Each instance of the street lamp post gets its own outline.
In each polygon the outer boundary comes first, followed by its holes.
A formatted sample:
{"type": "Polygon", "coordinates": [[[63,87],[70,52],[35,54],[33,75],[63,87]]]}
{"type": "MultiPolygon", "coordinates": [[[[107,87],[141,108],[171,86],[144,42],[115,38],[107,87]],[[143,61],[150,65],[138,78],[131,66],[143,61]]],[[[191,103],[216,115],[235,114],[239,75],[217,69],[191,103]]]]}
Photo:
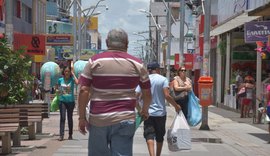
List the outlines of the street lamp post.
{"type": "Polygon", "coordinates": [[[179,47],[180,54],[179,57],[179,67],[183,66],[184,64],[184,54],[183,56],[184,50],[184,32],[185,16],[185,0],[179,0],[181,1],[180,4],[180,32],[179,47]]]}
{"type": "Polygon", "coordinates": [[[99,0],[95,6],[90,6],[92,7],[83,10],[81,4],[81,0],[73,0],[69,7],[70,8],[73,3],[73,34],[74,38],[73,47],[73,62],[74,62],[79,58],[82,46],[82,36],[81,38],[82,33],[82,29],[85,27],[86,23],[85,21],[83,25],[81,25],[81,14],[83,13],[84,15],[84,16],[88,17],[86,21],[88,21],[94,13],[95,9],[98,7],[100,2],[104,1],[106,0],[99,0]],[[88,10],[88,13],[89,13],[91,9],[92,11],[90,15],[90,16],[85,15],[84,12],[88,10]],[[78,28],[77,26],[78,23],[78,28]]]}
{"type": "Polygon", "coordinates": [[[133,34],[144,38],[144,40],[146,43],[145,44],[145,48],[144,48],[146,52],[146,54],[144,55],[147,55],[142,57],[144,57],[144,63],[147,63],[145,64],[149,63],[149,59],[148,61],[149,57],[149,50],[148,43],[149,39],[148,39],[144,36],[137,32],[133,32],[133,34]]]}
{"type": "Polygon", "coordinates": [[[73,3],[73,38],[74,36],[73,43],[73,61],[74,63],[77,59],[77,55],[76,57],[77,53],[77,0],[76,3],[74,0],[73,3]]]}
{"type": "Polygon", "coordinates": [[[157,51],[157,60],[159,64],[160,62],[160,55],[161,45],[161,41],[164,39],[161,33],[161,29],[160,25],[156,22],[156,20],[151,12],[147,11],[143,9],[139,9],[140,12],[150,15],[153,21],[157,31],[157,39],[156,37],[157,43],[157,48],[158,46],[157,51]]]}
{"type": "MultiPolygon", "coordinates": [[[[211,11],[211,0],[205,0],[205,10],[204,27],[204,38],[203,63],[203,68],[202,75],[205,76],[209,76],[209,68],[210,68],[209,64],[209,60],[210,44],[210,33],[211,11]]],[[[209,126],[208,125],[208,106],[203,106],[202,109],[202,121],[201,125],[200,130],[210,130],[209,126]]]]}
{"type": "Polygon", "coordinates": [[[82,35],[81,36],[82,32],[80,28],[81,28],[81,15],[82,11],[81,4],[81,0],[76,1],[78,2],[79,9],[78,10],[78,30],[77,28],[78,34],[78,52],[76,58],[77,61],[79,57],[81,52],[81,49],[82,35]]]}
{"type": "Polygon", "coordinates": [[[83,41],[81,42],[82,46],[81,44],[82,48],[86,49],[84,48],[88,47],[86,45],[86,41],[85,43],[87,36],[87,27],[90,23],[90,19],[93,17],[98,15],[102,13],[100,11],[94,12],[97,7],[105,7],[106,9],[107,10],[108,10],[108,6],[106,5],[100,5],[98,4],[102,1],[100,1],[94,6],[92,6],[83,10],[82,11],[83,15],[84,13],[84,21],[82,25],[81,24],[81,29],[83,32],[82,31],[83,37],[83,41]],[[86,15],[84,12],[86,12],[87,11],[86,15]],[[91,14],[90,12],[91,10],[91,14]]]}
{"type": "Polygon", "coordinates": [[[84,16],[84,22],[82,26],[81,27],[82,33],[82,37],[83,39],[81,43],[81,47],[84,49],[86,48],[86,44],[87,32],[87,26],[88,26],[90,21],[89,20],[93,17],[98,15],[102,13],[100,12],[96,12],[98,13],[93,13],[93,14],[88,16],[84,16]]]}
{"type": "Polygon", "coordinates": [[[172,18],[171,13],[171,6],[168,6],[167,13],[167,38],[168,36],[167,41],[167,46],[166,61],[166,76],[169,82],[170,80],[170,63],[171,47],[171,16],[172,18]]]}
{"type": "Polygon", "coordinates": [[[85,45],[88,43],[86,43],[87,37],[87,27],[90,23],[90,19],[93,17],[98,15],[102,13],[99,11],[95,12],[96,8],[101,7],[105,7],[107,11],[108,10],[108,6],[106,5],[99,5],[99,3],[105,0],[100,0],[100,1],[99,0],[95,6],[92,6],[83,10],[82,11],[83,15],[84,13],[84,20],[83,25],[82,23],[80,30],[81,28],[83,36],[83,40],[80,45],[80,46],[85,49],[86,47],[90,47],[85,45]],[[87,12],[85,15],[86,10],[87,12]]]}
{"type": "Polygon", "coordinates": [[[141,45],[141,51],[142,59],[143,65],[145,63],[144,52],[144,45],[138,42],[131,42],[134,43],[141,45]]]}

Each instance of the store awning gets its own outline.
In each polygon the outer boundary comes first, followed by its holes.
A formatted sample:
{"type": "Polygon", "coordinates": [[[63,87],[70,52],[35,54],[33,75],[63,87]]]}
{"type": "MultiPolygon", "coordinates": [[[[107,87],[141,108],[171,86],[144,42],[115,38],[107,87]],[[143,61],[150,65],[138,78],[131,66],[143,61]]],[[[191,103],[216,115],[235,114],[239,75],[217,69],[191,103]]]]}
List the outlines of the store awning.
{"type": "Polygon", "coordinates": [[[242,25],[248,22],[258,19],[261,16],[248,16],[248,12],[246,11],[244,12],[242,12],[231,18],[230,18],[224,22],[214,27],[210,32],[210,36],[216,36],[224,33],[229,31],[242,25]]]}
{"type": "Polygon", "coordinates": [[[270,10],[269,12],[270,6],[270,2],[268,2],[268,3],[251,11],[249,13],[248,11],[248,16],[270,16],[270,10]]]}

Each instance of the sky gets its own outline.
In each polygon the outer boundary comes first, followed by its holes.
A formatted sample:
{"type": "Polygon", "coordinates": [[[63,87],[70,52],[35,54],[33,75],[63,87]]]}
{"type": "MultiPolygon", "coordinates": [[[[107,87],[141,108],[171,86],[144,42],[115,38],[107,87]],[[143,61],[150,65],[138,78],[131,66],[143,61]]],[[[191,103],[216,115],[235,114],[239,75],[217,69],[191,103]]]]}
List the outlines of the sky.
{"type": "MultiPolygon", "coordinates": [[[[108,10],[105,9],[105,7],[99,7],[95,10],[102,12],[98,16],[99,27],[98,30],[102,37],[102,49],[107,49],[105,41],[107,34],[111,29],[116,28],[122,28],[128,33],[129,37],[129,46],[128,53],[138,57],[141,53],[142,44],[146,43],[142,41],[137,42],[137,40],[145,40],[142,36],[135,35],[132,33],[137,32],[148,31],[149,21],[147,14],[140,12],[139,13],[139,9],[149,10],[149,6],[150,0],[106,0],[99,3],[99,5],[108,5],[108,10]]],[[[91,7],[96,5],[99,0],[82,0],[82,7],[83,9],[91,7]]],[[[148,34],[146,33],[141,35],[148,39],[148,34]]]]}

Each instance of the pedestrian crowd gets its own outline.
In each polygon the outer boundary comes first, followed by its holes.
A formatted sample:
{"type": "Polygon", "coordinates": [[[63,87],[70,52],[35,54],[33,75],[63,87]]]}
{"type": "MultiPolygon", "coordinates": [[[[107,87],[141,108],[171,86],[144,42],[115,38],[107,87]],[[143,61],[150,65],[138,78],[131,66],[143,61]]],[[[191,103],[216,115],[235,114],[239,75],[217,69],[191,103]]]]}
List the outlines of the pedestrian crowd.
{"type": "MultiPolygon", "coordinates": [[[[80,132],[84,135],[88,134],[88,155],[93,156],[98,155],[109,156],[132,155],[133,139],[136,130],[135,126],[137,117],[136,112],[143,121],[143,133],[150,156],[160,156],[162,151],[163,144],[166,131],[166,120],[167,114],[166,107],[168,104],[174,107],[176,114],[183,113],[185,119],[190,118],[189,110],[190,94],[193,90],[193,85],[192,78],[189,77],[189,71],[183,66],[179,67],[175,74],[171,74],[170,80],[163,76],[161,71],[160,66],[157,62],[151,62],[145,67],[141,60],[127,53],[128,45],[128,35],[123,29],[117,28],[109,31],[106,40],[107,50],[90,58],[78,79],[74,73],[74,69],[70,67],[63,67],[63,77],[59,79],[56,87],[56,91],[59,95],[60,125],[59,134],[60,132],[59,142],[64,139],[66,112],[68,121],[69,135],[68,139],[73,139],[72,135],[73,131],[73,111],[75,106],[74,87],[77,83],[79,85],[78,104],[79,122],[78,127],[80,132]]],[[[237,102],[240,106],[240,118],[250,117],[250,111],[257,107],[254,105],[255,91],[255,80],[249,72],[244,78],[242,72],[238,72],[236,79],[237,102]]],[[[264,96],[267,109],[263,111],[270,117],[270,83],[266,88],[266,93],[264,96]]],[[[269,124],[269,141],[270,139],[270,122],[269,124]]]]}
{"type": "Polygon", "coordinates": [[[240,118],[252,117],[250,115],[250,113],[252,109],[253,119],[256,119],[258,124],[262,122],[264,119],[264,122],[268,122],[269,139],[268,143],[270,143],[270,119],[269,121],[270,113],[270,72],[269,70],[265,72],[267,72],[268,76],[263,82],[262,80],[262,93],[260,97],[256,97],[256,84],[255,80],[252,75],[251,71],[247,71],[247,72],[246,76],[245,74],[244,76],[242,71],[238,71],[236,78],[236,93],[237,91],[236,101],[240,106],[240,118]],[[260,102],[258,106],[258,110],[256,110],[256,99],[260,102]],[[256,116],[256,111],[258,112],[258,116],[256,116]]]}

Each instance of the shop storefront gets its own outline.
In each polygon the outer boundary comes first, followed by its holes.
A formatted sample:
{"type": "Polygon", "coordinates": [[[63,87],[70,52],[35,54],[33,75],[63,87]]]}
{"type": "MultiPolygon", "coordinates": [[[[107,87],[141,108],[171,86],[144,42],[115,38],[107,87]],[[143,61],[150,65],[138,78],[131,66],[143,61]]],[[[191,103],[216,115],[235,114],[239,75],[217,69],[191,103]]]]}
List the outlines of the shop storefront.
{"type": "Polygon", "coordinates": [[[266,71],[267,67],[264,60],[260,61],[260,56],[255,49],[257,48],[256,42],[246,42],[245,39],[244,24],[253,21],[261,20],[261,15],[249,16],[249,11],[263,5],[267,2],[254,3],[253,1],[244,0],[246,1],[236,1],[234,4],[229,1],[218,1],[218,3],[214,10],[218,17],[218,24],[210,31],[210,36],[216,36],[218,37],[215,61],[217,62],[214,69],[216,71],[215,75],[216,87],[216,103],[225,105],[233,109],[238,109],[235,98],[236,97],[235,86],[235,79],[238,72],[242,71],[244,76],[248,72],[250,72],[256,81],[256,89],[259,85],[259,83],[264,76],[264,71],[266,71]]]}

